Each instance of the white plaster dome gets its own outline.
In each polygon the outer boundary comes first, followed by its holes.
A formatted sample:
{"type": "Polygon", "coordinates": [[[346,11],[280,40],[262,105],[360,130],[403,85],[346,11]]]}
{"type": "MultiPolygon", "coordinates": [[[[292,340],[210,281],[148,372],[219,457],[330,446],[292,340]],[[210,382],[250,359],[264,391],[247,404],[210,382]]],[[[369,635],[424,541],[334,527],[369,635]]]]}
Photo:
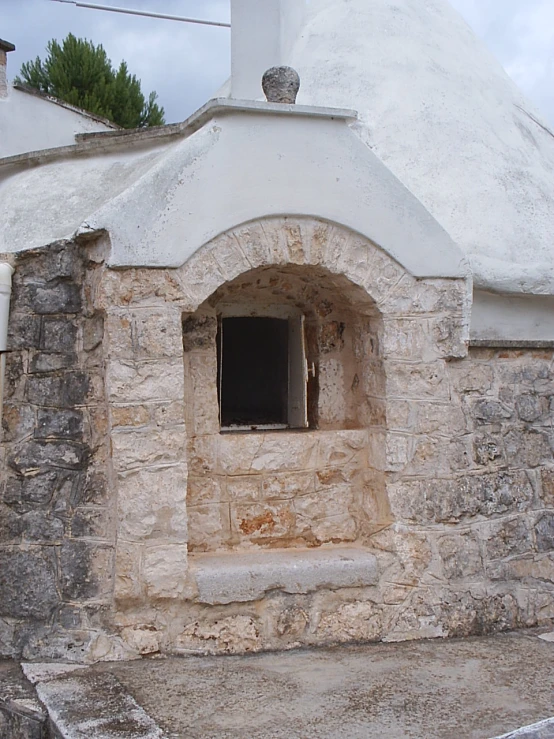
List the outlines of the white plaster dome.
{"type": "Polygon", "coordinates": [[[477,286],[508,292],[554,293],[554,136],[492,55],[446,0],[311,0],[286,60],[301,73],[301,86],[298,103],[353,108],[359,112],[361,124],[357,129],[361,138],[412,192],[470,257],[477,286]]]}

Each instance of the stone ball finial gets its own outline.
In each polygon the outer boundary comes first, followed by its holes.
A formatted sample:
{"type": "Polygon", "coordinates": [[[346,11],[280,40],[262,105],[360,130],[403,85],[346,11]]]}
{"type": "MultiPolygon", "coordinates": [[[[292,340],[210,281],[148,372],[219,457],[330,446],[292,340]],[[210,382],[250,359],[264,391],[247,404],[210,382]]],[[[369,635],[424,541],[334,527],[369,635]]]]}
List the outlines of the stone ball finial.
{"type": "Polygon", "coordinates": [[[288,104],[295,104],[297,95],[300,87],[300,78],[295,69],[287,66],[280,66],[268,69],[264,74],[262,80],[262,87],[267,100],[269,102],[288,104]]]}

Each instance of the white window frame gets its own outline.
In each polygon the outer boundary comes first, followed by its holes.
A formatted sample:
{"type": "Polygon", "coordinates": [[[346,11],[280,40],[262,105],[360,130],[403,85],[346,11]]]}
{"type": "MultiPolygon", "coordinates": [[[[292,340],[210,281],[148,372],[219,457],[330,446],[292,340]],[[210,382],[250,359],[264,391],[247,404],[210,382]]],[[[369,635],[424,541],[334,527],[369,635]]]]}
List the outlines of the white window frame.
{"type": "Polygon", "coordinates": [[[219,337],[220,344],[218,351],[220,364],[219,381],[219,416],[221,420],[222,382],[224,362],[223,351],[223,318],[273,318],[287,320],[289,329],[288,352],[288,403],[286,424],[267,424],[220,426],[221,431],[252,431],[298,429],[308,428],[308,408],[307,399],[308,369],[306,355],[305,326],[305,318],[301,310],[293,306],[278,304],[261,305],[247,302],[241,304],[225,303],[218,305],[219,337]]]}

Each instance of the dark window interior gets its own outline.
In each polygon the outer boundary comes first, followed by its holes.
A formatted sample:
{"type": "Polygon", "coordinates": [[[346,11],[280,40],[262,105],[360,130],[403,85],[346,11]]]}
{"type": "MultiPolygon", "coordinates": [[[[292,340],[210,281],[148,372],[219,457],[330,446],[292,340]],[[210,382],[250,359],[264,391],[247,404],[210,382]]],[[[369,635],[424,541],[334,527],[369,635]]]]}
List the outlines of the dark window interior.
{"type": "Polygon", "coordinates": [[[230,317],[220,319],[218,334],[218,381],[221,422],[222,427],[238,425],[247,426],[288,423],[289,324],[285,319],[255,317],[230,317]]]}

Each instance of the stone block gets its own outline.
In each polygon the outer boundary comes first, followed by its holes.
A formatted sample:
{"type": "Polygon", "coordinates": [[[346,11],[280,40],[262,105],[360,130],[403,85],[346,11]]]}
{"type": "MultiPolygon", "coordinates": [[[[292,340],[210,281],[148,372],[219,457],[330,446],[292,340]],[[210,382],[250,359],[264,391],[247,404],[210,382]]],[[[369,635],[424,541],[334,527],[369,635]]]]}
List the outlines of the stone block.
{"type": "Polygon", "coordinates": [[[41,329],[41,317],[34,314],[20,313],[12,311],[9,318],[8,335],[8,348],[12,350],[23,349],[27,350],[40,347],[41,329]]]}
{"type": "Polygon", "coordinates": [[[141,468],[133,473],[119,474],[118,479],[118,536],[127,541],[137,541],[149,539],[164,539],[170,541],[187,541],[187,506],[186,502],[187,484],[186,468],[179,466],[141,468]]]}
{"type": "Polygon", "coordinates": [[[327,467],[345,467],[352,463],[357,463],[361,452],[362,453],[367,449],[368,443],[368,432],[365,430],[343,430],[339,431],[331,431],[319,432],[314,436],[319,442],[319,446],[317,462],[317,469],[321,469],[327,467]]]}
{"type": "Polygon", "coordinates": [[[246,434],[223,434],[219,436],[218,445],[218,458],[219,470],[222,474],[235,475],[240,475],[264,472],[299,471],[315,468],[317,463],[318,437],[316,433],[307,433],[289,432],[291,433],[269,434],[260,433],[246,434]]]}
{"type": "Polygon", "coordinates": [[[370,601],[356,601],[349,603],[342,603],[338,607],[324,612],[318,620],[317,633],[318,639],[326,643],[335,643],[355,641],[369,642],[381,640],[384,630],[384,619],[381,607],[370,601]]]}
{"type": "Polygon", "coordinates": [[[182,598],[185,591],[187,571],[188,569],[186,545],[169,545],[157,547],[146,547],[143,556],[143,579],[145,584],[147,596],[153,599],[165,599],[172,600],[182,598]]]}
{"type": "Polygon", "coordinates": [[[212,435],[193,437],[188,439],[188,460],[189,470],[191,475],[200,476],[216,472],[217,462],[217,449],[219,437],[212,435]]]}
{"type": "Polygon", "coordinates": [[[103,314],[97,312],[83,323],[83,348],[85,352],[91,352],[100,346],[104,338],[104,318],[103,314]]]}
{"type": "Polygon", "coordinates": [[[257,541],[273,540],[292,537],[295,531],[295,516],[291,505],[286,502],[272,502],[253,504],[230,503],[231,527],[233,532],[241,539],[257,541]]]}
{"type": "Polygon", "coordinates": [[[29,365],[29,373],[34,374],[56,372],[76,367],[77,363],[77,354],[56,354],[41,352],[34,354],[31,358],[29,365]]]}
{"type": "Polygon", "coordinates": [[[248,492],[250,483],[254,483],[256,489],[260,486],[256,478],[232,478],[225,482],[223,478],[206,476],[196,477],[188,476],[187,499],[187,506],[196,506],[204,504],[208,504],[219,503],[227,498],[224,492],[224,486],[228,489],[231,482],[237,488],[239,496],[243,488],[241,481],[245,481],[244,486],[248,492]]]}
{"type": "Polygon", "coordinates": [[[8,479],[4,493],[4,500],[6,504],[12,507],[19,513],[24,513],[34,508],[47,505],[51,500],[58,486],[58,474],[52,471],[27,477],[11,477],[8,479]]]}
{"type": "Polygon", "coordinates": [[[142,598],[143,594],[143,584],[141,578],[141,568],[143,549],[143,544],[128,543],[118,539],[115,560],[115,576],[114,593],[116,600],[136,600],[142,598]]]}
{"type": "Polygon", "coordinates": [[[512,467],[536,467],[542,464],[551,462],[553,457],[551,443],[548,434],[534,430],[524,431],[517,428],[510,428],[504,435],[503,440],[508,464],[512,467]]]}
{"type": "Polygon", "coordinates": [[[122,427],[133,427],[146,426],[150,421],[150,410],[149,406],[141,404],[119,406],[112,405],[110,409],[112,428],[122,427]]]}
{"type": "Polygon", "coordinates": [[[475,434],[473,438],[473,458],[478,465],[487,466],[492,463],[497,464],[502,464],[505,460],[505,452],[502,438],[500,434],[491,434],[483,432],[475,434]]]}
{"type": "Polygon", "coordinates": [[[554,550],[554,513],[549,512],[540,516],[535,525],[535,534],[537,545],[538,552],[546,552],[554,550]]]}
{"type": "Polygon", "coordinates": [[[424,400],[432,398],[436,400],[450,400],[449,386],[443,362],[439,361],[432,363],[404,363],[390,360],[387,375],[387,397],[405,399],[419,399],[424,400]]]}
{"type": "Polygon", "coordinates": [[[517,414],[521,420],[531,423],[537,421],[547,410],[547,404],[546,399],[532,394],[525,394],[517,397],[515,402],[517,414]]]}
{"type": "Polygon", "coordinates": [[[231,535],[229,505],[225,503],[205,504],[195,505],[188,508],[188,542],[190,551],[207,551],[216,550],[220,548],[230,546],[231,542],[231,535]]]}
{"type": "Polygon", "coordinates": [[[223,618],[219,618],[214,622],[202,619],[188,624],[174,642],[174,649],[178,652],[182,650],[187,654],[196,652],[200,654],[240,654],[259,651],[263,643],[257,623],[252,617],[242,615],[236,615],[223,618]]]}
{"type": "Polygon", "coordinates": [[[60,587],[63,599],[71,601],[80,600],[96,600],[109,597],[113,589],[112,577],[114,553],[111,547],[100,546],[90,542],[75,540],[65,540],[61,546],[60,555],[60,587]]]}
{"type": "Polygon", "coordinates": [[[59,602],[59,598],[57,590],[55,554],[52,547],[34,548],[27,550],[21,550],[14,548],[0,548],[0,616],[20,618],[48,619],[59,602]]]}
{"type": "Polygon", "coordinates": [[[437,357],[438,353],[428,333],[426,322],[421,319],[409,318],[385,318],[382,350],[383,356],[389,358],[403,360],[411,360],[432,361],[437,357]]]}
{"type": "Polygon", "coordinates": [[[20,473],[29,474],[57,467],[70,470],[81,470],[87,465],[89,451],[85,445],[69,441],[34,441],[27,442],[11,454],[8,460],[10,467],[20,473]]]}
{"type": "Polygon", "coordinates": [[[34,313],[41,314],[75,314],[80,312],[82,306],[81,289],[79,285],[69,282],[58,281],[40,285],[38,284],[30,284],[25,287],[25,302],[34,313]]]}
{"type": "Polygon", "coordinates": [[[36,543],[38,542],[46,544],[59,543],[64,538],[65,529],[63,521],[46,511],[40,510],[35,510],[27,513],[22,516],[21,525],[22,534],[25,541],[36,543]]]}
{"type": "Polygon", "coordinates": [[[494,516],[527,511],[531,508],[533,501],[533,489],[525,472],[512,471],[474,475],[453,479],[446,479],[403,481],[390,484],[387,488],[393,514],[401,520],[408,520],[420,522],[453,523],[478,516],[494,516]]]}
{"type": "Polygon", "coordinates": [[[190,353],[187,358],[187,371],[192,387],[192,405],[193,409],[192,432],[195,435],[214,434],[219,433],[220,427],[217,388],[217,362],[214,348],[214,353],[190,353]]]}
{"type": "Polygon", "coordinates": [[[523,554],[532,550],[533,546],[530,530],[524,517],[518,517],[489,524],[486,528],[485,548],[487,559],[492,560],[505,558],[523,554]]]}
{"type": "Polygon", "coordinates": [[[354,490],[349,483],[336,483],[321,488],[314,492],[293,499],[292,506],[298,518],[298,526],[303,529],[306,523],[309,527],[315,520],[344,515],[350,516],[355,510],[354,490]]]}
{"type": "Polygon", "coordinates": [[[214,350],[217,330],[217,320],[215,316],[199,315],[195,314],[184,316],[182,322],[182,328],[184,351],[189,352],[197,350],[214,350]]]}
{"type": "Polygon", "coordinates": [[[454,388],[461,393],[478,393],[485,396],[491,389],[494,379],[494,371],[491,363],[477,362],[472,361],[474,354],[473,348],[467,361],[459,362],[453,362],[448,364],[448,371],[453,383],[454,388]]]}
{"type": "Polygon", "coordinates": [[[7,443],[21,440],[32,435],[35,425],[35,412],[33,408],[25,404],[17,404],[4,402],[2,412],[3,442],[7,443]]]}
{"type": "Polygon", "coordinates": [[[166,357],[182,357],[183,349],[181,314],[174,309],[152,309],[133,312],[134,340],[136,357],[158,359],[166,357]]]}
{"type": "Polygon", "coordinates": [[[26,388],[26,397],[30,403],[41,406],[60,408],[70,408],[86,404],[91,387],[91,378],[87,373],[75,371],[60,377],[47,377],[31,376],[27,379],[26,388]]]}
{"type": "Polygon", "coordinates": [[[223,555],[195,555],[191,560],[191,573],[196,581],[199,602],[212,605],[259,600],[265,593],[276,589],[289,593],[307,593],[323,589],[333,589],[355,587],[365,587],[376,584],[378,577],[378,565],[374,554],[356,549],[338,548],[334,550],[303,550],[273,551],[223,555]]]}
{"type": "MultiPolygon", "coordinates": [[[[447,403],[419,402],[412,405],[414,415],[405,419],[405,428],[412,429],[424,434],[434,434],[450,437],[464,434],[467,430],[467,422],[461,407],[452,402],[447,403]]],[[[387,404],[387,419],[390,427],[389,412],[389,404],[387,404]]]]}
{"type": "Polygon", "coordinates": [[[77,326],[76,321],[68,318],[56,318],[44,317],[41,340],[41,347],[43,351],[50,353],[72,354],[76,352],[77,348],[77,326]]]}
{"type": "Polygon", "coordinates": [[[152,406],[153,421],[157,426],[166,427],[170,427],[183,424],[185,417],[185,410],[183,400],[164,403],[159,403],[152,406]]]}
{"type": "Polygon", "coordinates": [[[182,360],[149,361],[137,363],[129,361],[121,361],[113,360],[108,363],[106,377],[109,401],[117,403],[139,403],[157,401],[183,400],[184,395],[184,376],[182,360]]]}
{"type": "Polygon", "coordinates": [[[37,413],[37,421],[33,436],[37,439],[43,439],[56,438],[76,440],[81,439],[83,435],[84,424],[82,411],[66,409],[62,410],[49,409],[39,409],[37,413]]]}
{"type": "Polygon", "coordinates": [[[13,544],[20,542],[22,531],[24,526],[23,517],[17,513],[10,507],[4,504],[0,503],[0,545],[13,544]]]}
{"type": "Polygon", "coordinates": [[[483,565],[478,538],[468,531],[463,533],[443,536],[438,539],[438,548],[442,563],[445,577],[449,580],[456,580],[470,578],[483,575],[483,565]]]}
{"type": "Polygon", "coordinates": [[[184,461],[186,439],[185,426],[170,429],[152,429],[120,431],[114,431],[111,437],[114,467],[118,470],[130,470],[144,466],[170,465],[184,461]]]}
{"type": "MultiPolygon", "coordinates": [[[[263,500],[289,500],[315,493],[315,484],[316,480],[312,472],[305,473],[287,473],[264,475],[261,484],[261,496],[263,500]]],[[[249,489],[240,483],[241,480],[247,481],[252,478],[236,478],[232,481],[236,484],[237,493],[232,498],[230,492],[228,496],[232,499],[240,499],[238,496],[245,497],[244,492],[249,489]]],[[[252,493],[256,492],[252,489],[252,493]]]]}
{"type": "Polygon", "coordinates": [[[75,512],[71,520],[71,534],[72,538],[83,538],[106,539],[110,538],[111,532],[109,517],[106,509],[98,508],[79,508],[75,512]]]}

